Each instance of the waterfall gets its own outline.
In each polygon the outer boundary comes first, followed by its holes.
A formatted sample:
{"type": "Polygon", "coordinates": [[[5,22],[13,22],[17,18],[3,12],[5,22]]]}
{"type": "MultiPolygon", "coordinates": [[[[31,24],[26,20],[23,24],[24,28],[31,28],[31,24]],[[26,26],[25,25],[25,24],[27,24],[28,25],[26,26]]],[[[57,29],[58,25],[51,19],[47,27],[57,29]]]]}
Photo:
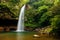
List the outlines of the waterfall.
{"type": "Polygon", "coordinates": [[[21,9],[18,22],[17,26],[17,30],[15,31],[19,32],[23,32],[24,30],[24,16],[25,4],[21,9]]]}

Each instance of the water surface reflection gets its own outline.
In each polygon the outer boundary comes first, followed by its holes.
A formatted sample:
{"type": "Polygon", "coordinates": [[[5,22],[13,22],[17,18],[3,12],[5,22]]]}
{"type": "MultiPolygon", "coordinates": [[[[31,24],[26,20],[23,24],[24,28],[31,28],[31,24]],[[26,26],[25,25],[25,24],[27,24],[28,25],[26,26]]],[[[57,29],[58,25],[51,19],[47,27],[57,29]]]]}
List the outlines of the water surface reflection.
{"type": "Polygon", "coordinates": [[[21,33],[17,33],[16,38],[17,36],[17,40],[24,40],[24,37],[22,33],[20,34],[21,33]]]}
{"type": "Polygon", "coordinates": [[[26,33],[0,33],[0,40],[60,40],[60,38],[51,36],[44,36],[40,35],[40,38],[35,38],[32,36],[36,33],[28,32],[24,32],[26,33]]]}

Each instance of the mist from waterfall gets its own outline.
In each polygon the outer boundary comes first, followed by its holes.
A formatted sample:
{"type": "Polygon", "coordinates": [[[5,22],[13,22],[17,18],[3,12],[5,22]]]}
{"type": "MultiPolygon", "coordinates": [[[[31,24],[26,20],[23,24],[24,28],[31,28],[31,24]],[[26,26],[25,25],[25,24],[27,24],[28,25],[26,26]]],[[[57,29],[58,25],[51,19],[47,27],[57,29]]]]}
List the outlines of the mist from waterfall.
{"type": "Polygon", "coordinates": [[[17,30],[15,31],[19,32],[23,32],[24,30],[24,15],[25,5],[23,5],[23,7],[21,9],[18,22],[17,26],[17,30]]]}

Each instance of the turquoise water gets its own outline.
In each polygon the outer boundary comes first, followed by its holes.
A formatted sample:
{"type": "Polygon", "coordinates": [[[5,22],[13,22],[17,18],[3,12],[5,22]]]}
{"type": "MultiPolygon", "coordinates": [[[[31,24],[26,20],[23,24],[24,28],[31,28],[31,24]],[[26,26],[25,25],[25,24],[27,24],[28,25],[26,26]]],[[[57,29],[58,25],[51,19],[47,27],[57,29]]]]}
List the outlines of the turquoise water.
{"type": "Polygon", "coordinates": [[[55,38],[52,36],[48,37],[50,36],[40,36],[40,38],[34,38],[33,35],[37,33],[35,32],[18,32],[20,33],[14,32],[9,32],[7,33],[0,33],[0,40],[59,40],[59,39],[55,37],[55,38]]]}

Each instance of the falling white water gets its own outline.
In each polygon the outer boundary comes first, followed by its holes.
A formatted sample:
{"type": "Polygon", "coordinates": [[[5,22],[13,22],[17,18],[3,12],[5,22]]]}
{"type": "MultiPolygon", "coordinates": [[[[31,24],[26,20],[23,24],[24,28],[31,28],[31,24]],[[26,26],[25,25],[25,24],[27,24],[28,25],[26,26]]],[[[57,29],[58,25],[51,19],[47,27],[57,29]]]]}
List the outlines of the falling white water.
{"type": "Polygon", "coordinates": [[[21,9],[18,22],[17,29],[16,31],[19,32],[23,32],[24,30],[24,16],[25,4],[21,9]]]}

